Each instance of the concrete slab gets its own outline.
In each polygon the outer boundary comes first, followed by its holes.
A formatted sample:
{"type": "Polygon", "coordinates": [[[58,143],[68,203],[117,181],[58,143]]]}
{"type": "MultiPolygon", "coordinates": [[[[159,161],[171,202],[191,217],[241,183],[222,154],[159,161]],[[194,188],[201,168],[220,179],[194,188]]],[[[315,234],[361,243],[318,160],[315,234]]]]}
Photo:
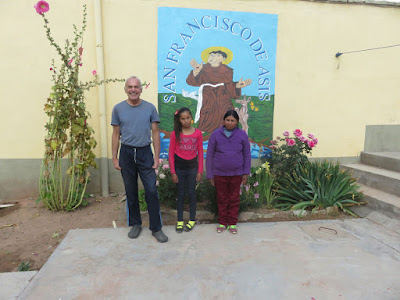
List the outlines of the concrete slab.
{"type": "Polygon", "coordinates": [[[37,271],[29,271],[25,272],[16,272],[0,273],[0,300],[12,300],[17,299],[22,293],[32,279],[37,273],[37,271]]]}
{"type": "Polygon", "coordinates": [[[303,299],[328,300],[333,299],[400,300],[400,234],[365,219],[350,219],[345,221],[335,220],[271,223],[242,223],[238,225],[239,234],[233,235],[227,231],[217,235],[214,224],[196,226],[192,232],[179,234],[175,233],[173,225],[164,227],[164,231],[170,238],[169,243],[158,244],[148,230],[143,230],[137,241],[127,238],[128,228],[71,230],[19,299],[231,299],[303,299]]]}

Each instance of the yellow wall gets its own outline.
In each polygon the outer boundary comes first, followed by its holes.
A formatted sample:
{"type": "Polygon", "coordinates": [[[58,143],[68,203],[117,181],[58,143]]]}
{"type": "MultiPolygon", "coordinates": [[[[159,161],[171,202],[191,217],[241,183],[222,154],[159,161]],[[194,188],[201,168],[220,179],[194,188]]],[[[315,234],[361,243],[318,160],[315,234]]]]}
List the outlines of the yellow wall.
{"type": "MultiPolygon", "coordinates": [[[[344,55],[337,59],[334,53],[397,44],[400,36],[400,8],[393,7],[385,8],[369,5],[298,1],[259,1],[205,0],[200,3],[196,1],[102,0],[105,76],[124,78],[134,74],[152,84],[143,92],[142,97],[156,104],[157,90],[157,6],[168,6],[278,14],[278,41],[277,48],[274,127],[274,135],[280,135],[283,130],[299,129],[316,134],[320,142],[314,152],[313,157],[330,157],[357,156],[364,146],[365,126],[371,124],[400,124],[400,59],[400,47],[344,55]]],[[[42,108],[50,91],[50,72],[51,56],[58,59],[46,39],[42,19],[34,10],[32,0],[9,1],[1,11],[0,24],[1,56],[0,105],[0,122],[2,146],[0,150],[0,159],[25,158],[42,158],[43,152],[44,126],[47,120],[42,108]]],[[[81,24],[81,3],[88,4],[88,27],[85,40],[81,81],[91,79],[91,71],[96,68],[96,55],[94,27],[93,1],[49,0],[50,10],[47,14],[56,40],[62,45],[65,37],[72,37],[72,23],[81,24]]],[[[125,98],[122,82],[106,86],[107,108],[107,124],[110,123],[112,107],[125,98]]],[[[87,103],[93,117],[91,123],[99,140],[99,129],[97,92],[95,88],[88,94],[87,103]]],[[[110,146],[111,126],[108,126],[108,137],[110,146]]],[[[96,155],[100,156],[100,149],[96,148],[96,155]]],[[[109,145],[109,158],[112,150],[109,145]]]]}

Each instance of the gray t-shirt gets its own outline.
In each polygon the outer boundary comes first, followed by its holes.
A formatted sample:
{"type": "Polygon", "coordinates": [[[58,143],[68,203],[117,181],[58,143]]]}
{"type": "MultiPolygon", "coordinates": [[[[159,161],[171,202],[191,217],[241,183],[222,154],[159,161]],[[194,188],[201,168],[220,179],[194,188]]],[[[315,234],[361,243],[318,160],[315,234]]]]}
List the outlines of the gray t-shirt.
{"type": "Polygon", "coordinates": [[[151,144],[151,123],[160,121],[157,111],[154,105],[144,100],[137,106],[130,106],[126,100],[124,100],[113,107],[111,125],[120,126],[120,138],[122,144],[135,147],[142,147],[151,144]]]}

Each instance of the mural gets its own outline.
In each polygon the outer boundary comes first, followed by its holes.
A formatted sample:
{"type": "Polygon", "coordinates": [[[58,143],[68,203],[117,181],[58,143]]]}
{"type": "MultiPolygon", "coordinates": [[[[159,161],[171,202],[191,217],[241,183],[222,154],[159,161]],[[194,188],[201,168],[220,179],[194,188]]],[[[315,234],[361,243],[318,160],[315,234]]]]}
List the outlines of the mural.
{"type": "Polygon", "coordinates": [[[176,8],[170,7],[158,7],[158,107],[161,121],[160,125],[161,137],[161,158],[168,158],[169,137],[173,129],[173,117],[176,110],[182,107],[189,107],[195,120],[193,126],[199,128],[203,133],[204,152],[207,150],[207,141],[212,131],[223,125],[223,117],[227,110],[234,109],[238,112],[240,119],[240,127],[248,133],[251,144],[253,158],[268,155],[269,150],[266,146],[272,137],[275,84],[275,67],[277,28],[277,15],[239,12],[176,8]]]}

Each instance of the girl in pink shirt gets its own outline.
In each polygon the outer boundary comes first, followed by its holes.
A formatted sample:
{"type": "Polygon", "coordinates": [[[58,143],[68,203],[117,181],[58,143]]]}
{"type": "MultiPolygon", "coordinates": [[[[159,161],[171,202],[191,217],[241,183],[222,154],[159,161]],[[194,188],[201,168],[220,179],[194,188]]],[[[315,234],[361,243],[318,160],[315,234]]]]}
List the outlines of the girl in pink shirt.
{"type": "Polygon", "coordinates": [[[196,210],[196,195],[195,191],[196,185],[196,181],[200,181],[202,177],[203,167],[203,149],[202,134],[200,130],[191,126],[193,120],[191,112],[188,108],[184,107],[176,111],[174,118],[174,131],[171,133],[169,151],[169,164],[173,182],[177,184],[178,188],[177,215],[177,221],[176,232],[180,233],[192,230],[195,224],[196,210]],[[183,218],[183,209],[186,190],[188,194],[190,205],[190,219],[184,227],[183,218]]]}

